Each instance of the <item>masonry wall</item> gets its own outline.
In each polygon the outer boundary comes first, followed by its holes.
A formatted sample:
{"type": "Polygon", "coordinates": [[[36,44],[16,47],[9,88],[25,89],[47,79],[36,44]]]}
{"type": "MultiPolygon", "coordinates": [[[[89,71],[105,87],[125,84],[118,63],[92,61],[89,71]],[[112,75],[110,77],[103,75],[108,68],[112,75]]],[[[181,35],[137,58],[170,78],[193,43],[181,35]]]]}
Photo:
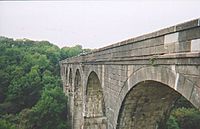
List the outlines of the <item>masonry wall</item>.
{"type": "MultiPolygon", "coordinates": [[[[83,116],[84,118],[84,113],[87,84],[88,77],[93,70],[96,73],[100,81],[102,87],[105,104],[105,113],[106,118],[104,118],[104,129],[107,122],[107,129],[115,129],[119,123],[117,123],[122,103],[127,94],[136,83],[139,80],[145,79],[156,80],[174,89],[174,91],[182,95],[195,105],[200,110],[200,20],[196,19],[185,23],[174,26],[149,34],[117,43],[97,50],[91,53],[68,59],[61,61],[61,74],[64,85],[69,85],[66,76],[69,72],[65,73],[66,69],[72,69],[73,72],[72,81],[74,80],[76,70],[79,69],[82,78],[81,83],[83,87],[83,116]]],[[[71,95],[73,101],[73,83],[69,86],[72,90],[71,95]]]]}

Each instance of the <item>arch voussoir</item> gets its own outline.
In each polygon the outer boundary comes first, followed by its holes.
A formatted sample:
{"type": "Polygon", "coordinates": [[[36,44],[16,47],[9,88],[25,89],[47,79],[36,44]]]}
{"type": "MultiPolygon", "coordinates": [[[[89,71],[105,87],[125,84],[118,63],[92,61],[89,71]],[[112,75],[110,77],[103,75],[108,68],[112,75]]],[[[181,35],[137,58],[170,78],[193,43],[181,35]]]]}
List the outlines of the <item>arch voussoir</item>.
{"type": "MultiPolygon", "coordinates": [[[[149,106],[151,107],[155,107],[159,109],[160,108],[161,114],[169,112],[169,110],[171,106],[175,101],[178,98],[182,95],[183,96],[187,99],[197,108],[199,108],[199,104],[200,102],[198,94],[200,89],[191,81],[188,79],[183,75],[173,70],[168,67],[156,66],[151,66],[149,67],[143,67],[137,70],[131,74],[125,83],[121,90],[119,94],[118,104],[119,108],[118,112],[116,114],[116,127],[118,124],[118,129],[119,127],[119,120],[120,114],[124,109],[123,108],[133,107],[137,108],[138,111],[140,109],[136,106],[140,104],[139,100],[144,102],[148,100],[148,97],[145,98],[145,92],[147,95],[154,96],[151,101],[154,101],[163,102],[158,99],[165,99],[169,101],[164,101],[165,104],[161,104],[166,106],[161,107],[157,106],[158,105],[149,106]],[[126,98],[131,90],[133,90],[135,95],[132,99],[129,99],[126,98]],[[160,94],[160,98],[156,99],[154,94],[159,94],[156,92],[152,94],[155,91],[161,92],[160,94]],[[141,86],[146,91],[141,91],[138,89],[134,87],[138,86],[137,87],[141,86]],[[157,85],[161,87],[166,87],[168,88],[163,88],[164,91],[159,91],[159,87],[154,86],[155,85],[157,85]],[[148,92],[150,91],[152,86],[155,88],[150,92],[148,92]],[[134,97],[138,99],[135,100],[139,102],[134,102],[134,101],[134,97]],[[132,105],[128,105],[129,101],[129,100],[132,105]],[[135,105],[132,103],[137,103],[137,105],[133,106],[135,105]],[[171,96],[169,96],[170,94],[171,92],[171,96]],[[141,92],[141,94],[138,93],[141,92]],[[166,109],[163,108],[166,107],[166,109]],[[154,83],[151,82],[156,82],[154,83]],[[168,92],[166,91],[169,90],[168,92]]],[[[133,109],[131,108],[130,108],[130,112],[125,113],[130,115],[133,109]]],[[[141,110],[145,111],[145,107],[141,107],[141,110]]],[[[156,117],[158,120],[162,118],[162,114],[160,117],[156,117]]],[[[130,127],[135,126],[132,122],[133,125],[129,125],[130,127]]],[[[158,102],[154,102],[155,104],[158,102]]],[[[122,125],[120,125],[121,129],[122,125]]],[[[152,129],[154,128],[156,127],[152,127],[152,129]]]]}

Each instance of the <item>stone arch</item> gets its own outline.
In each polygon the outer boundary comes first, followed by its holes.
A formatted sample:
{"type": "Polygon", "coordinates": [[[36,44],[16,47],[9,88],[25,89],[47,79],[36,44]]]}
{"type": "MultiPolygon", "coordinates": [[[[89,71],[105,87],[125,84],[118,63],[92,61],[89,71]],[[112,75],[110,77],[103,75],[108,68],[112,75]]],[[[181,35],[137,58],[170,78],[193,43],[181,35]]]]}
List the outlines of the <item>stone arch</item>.
{"type": "Polygon", "coordinates": [[[74,85],[74,107],[73,111],[74,109],[73,114],[73,129],[80,129],[82,125],[82,123],[83,117],[82,119],[83,114],[82,116],[83,110],[83,92],[82,81],[79,69],[77,69],[75,74],[74,85]]]}
{"type": "Polygon", "coordinates": [[[167,119],[170,112],[171,107],[174,103],[180,96],[180,95],[171,88],[162,83],[154,81],[145,81],[137,84],[128,92],[122,103],[119,115],[118,122],[117,129],[133,129],[131,128],[138,129],[156,129],[161,126],[165,124],[167,119]]]}
{"type": "Polygon", "coordinates": [[[92,71],[89,76],[87,81],[86,96],[86,107],[85,116],[88,117],[94,117],[105,116],[105,108],[103,94],[103,89],[102,89],[100,81],[97,75],[94,71],[92,71]]]}
{"type": "Polygon", "coordinates": [[[118,101],[120,105],[119,105],[116,122],[116,129],[127,129],[131,128],[140,129],[156,129],[161,125],[165,123],[166,117],[169,114],[171,107],[177,98],[178,98],[182,95],[183,96],[192,103],[195,107],[199,109],[199,104],[200,100],[199,96],[200,92],[196,93],[199,87],[194,83],[183,75],[177,72],[172,68],[167,67],[155,66],[151,66],[147,67],[143,67],[133,72],[127,80],[120,92],[118,101]],[[147,114],[150,112],[152,114],[147,114]]]}
{"type": "Polygon", "coordinates": [[[89,75],[87,81],[86,93],[85,110],[84,125],[84,129],[92,129],[90,128],[99,129],[106,129],[106,125],[105,108],[103,93],[103,90],[98,76],[93,70],[89,75]]]}

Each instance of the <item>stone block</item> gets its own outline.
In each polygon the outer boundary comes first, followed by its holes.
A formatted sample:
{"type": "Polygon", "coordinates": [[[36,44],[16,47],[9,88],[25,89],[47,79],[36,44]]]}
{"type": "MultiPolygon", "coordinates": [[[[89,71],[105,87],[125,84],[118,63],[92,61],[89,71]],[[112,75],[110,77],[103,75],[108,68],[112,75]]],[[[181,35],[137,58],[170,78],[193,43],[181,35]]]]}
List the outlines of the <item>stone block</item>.
{"type": "Polygon", "coordinates": [[[187,75],[188,74],[195,74],[197,73],[195,72],[200,73],[200,71],[197,71],[198,69],[197,70],[198,66],[197,68],[193,66],[176,66],[175,68],[178,73],[183,73],[187,75]]]}
{"type": "Polygon", "coordinates": [[[175,51],[175,47],[177,46],[174,46],[178,43],[178,39],[179,33],[174,33],[166,35],[165,34],[164,41],[164,48],[166,49],[167,53],[174,53],[175,51]]]}
{"type": "Polygon", "coordinates": [[[199,52],[200,50],[200,39],[194,39],[196,40],[192,40],[191,43],[191,52],[199,52]]]}
{"type": "Polygon", "coordinates": [[[155,54],[162,54],[167,52],[165,48],[164,50],[164,45],[159,45],[161,46],[156,46],[155,49],[155,54]]]}
{"type": "Polygon", "coordinates": [[[197,19],[184,23],[180,24],[176,26],[176,31],[178,31],[190,28],[194,27],[199,26],[199,19],[197,19]]]}
{"type": "Polygon", "coordinates": [[[178,42],[179,33],[177,32],[175,33],[169,34],[164,36],[164,43],[165,45],[171,43],[178,42]]]}
{"type": "Polygon", "coordinates": [[[179,42],[175,44],[175,51],[178,52],[190,52],[191,45],[191,41],[182,41],[184,42],[179,42]]]}
{"type": "Polygon", "coordinates": [[[170,53],[175,53],[176,51],[175,52],[176,44],[177,43],[170,43],[165,46],[167,48],[167,52],[170,53]]]}
{"type": "Polygon", "coordinates": [[[186,30],[179,32],[179,39],[177,40],[181,41],[185,41],[192,40],[200,38],[200,27],[196,27],[198,28],[194,28],[187,30],[186,30]]]}
{"type": "Polygon", "coordinates": [[[197,108],[200,110],[200,87],[195,86],[192,93],[191,97],[189,101],[197,108]]]}
{"type": "Polygon", "coordinates": [[[180,93],[186,98],[189,99],[192,93],[192,91],[194,84],[189,80],[184,77],[185,76],[180,75],[179,78],[178,84],[177,85],[177,89],[176,90],[180,93]]]}

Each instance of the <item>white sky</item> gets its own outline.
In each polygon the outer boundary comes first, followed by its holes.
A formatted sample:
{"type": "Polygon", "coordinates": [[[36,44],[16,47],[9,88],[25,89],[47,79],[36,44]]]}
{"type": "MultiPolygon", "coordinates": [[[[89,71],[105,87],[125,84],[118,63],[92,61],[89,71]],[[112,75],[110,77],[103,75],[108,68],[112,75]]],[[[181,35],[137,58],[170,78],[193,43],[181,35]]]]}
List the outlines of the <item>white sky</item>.
{"type": "Polygon", "coordinates": [[[47,40],[61,47],[66,46],[72,46],[76,44],[80,44],[85,48],[97,48],[109,45],[119,41],[138,36],[180,23],[200,17],[200,0],[139,0],[113,1],[108,1],[57,1],[59,2],[51,1],[34,1],[22,2],[7,1],[0,2],[0,35],[12,38],[26,38],[34,40],[47,40]]]}

